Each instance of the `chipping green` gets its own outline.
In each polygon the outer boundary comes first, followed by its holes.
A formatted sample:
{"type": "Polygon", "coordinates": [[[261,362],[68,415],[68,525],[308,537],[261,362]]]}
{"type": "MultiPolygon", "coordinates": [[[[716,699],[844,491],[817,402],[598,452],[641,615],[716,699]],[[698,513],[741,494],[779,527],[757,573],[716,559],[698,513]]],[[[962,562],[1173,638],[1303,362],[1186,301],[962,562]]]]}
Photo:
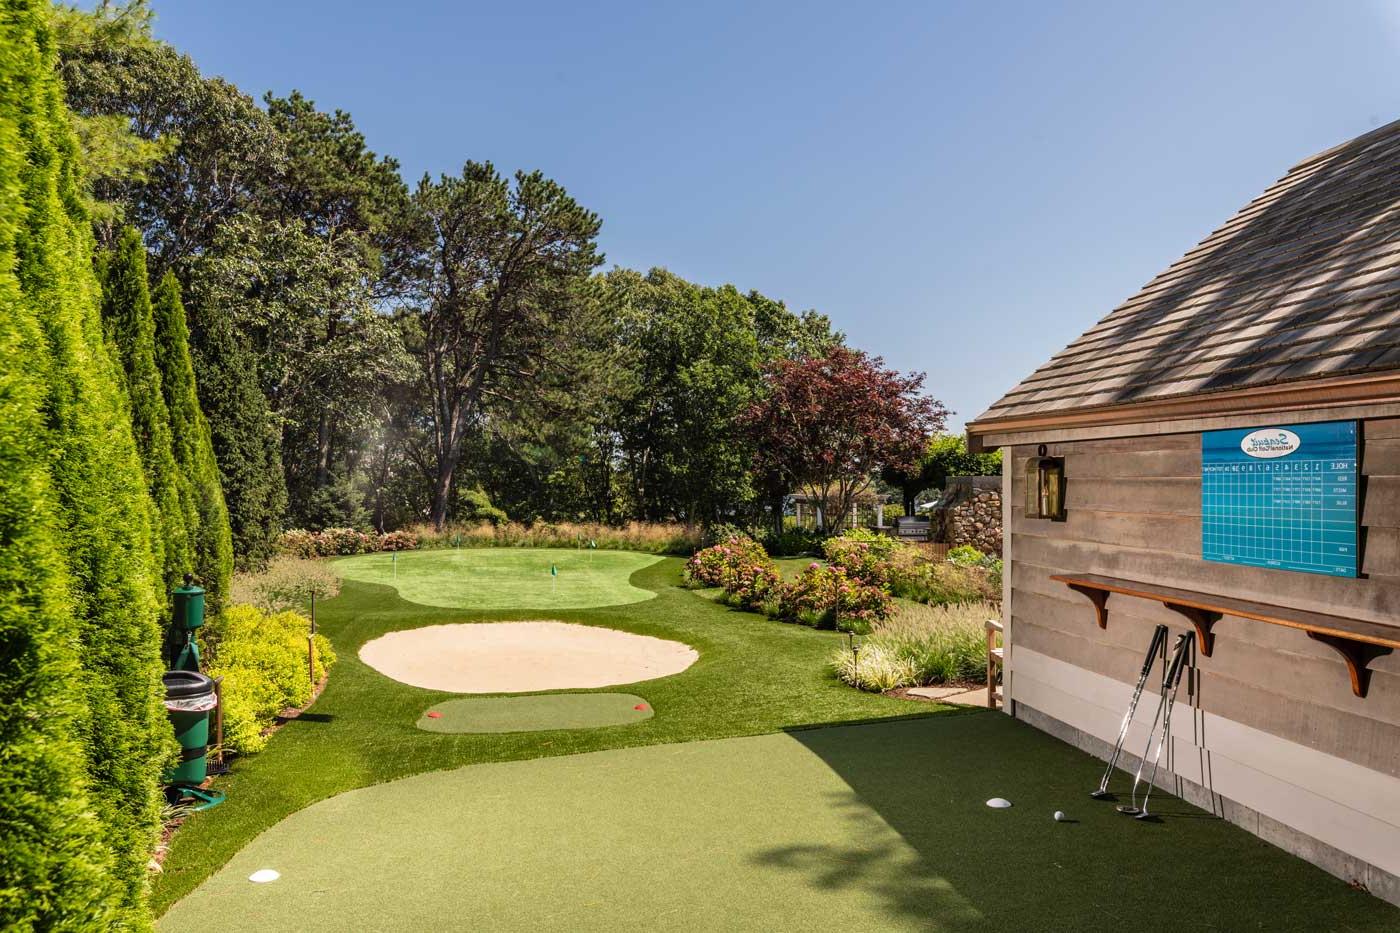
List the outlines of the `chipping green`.
{"type": "Polygon", "coordinates": [[[555,729],[588,729],[639,722],[651,718],[653,711],[648,701],[636,695],[607,693],[569,693],[458,699],[435,704],[418,719],[417,726],[424,731],[442,733],[499,733],[541,731],[555,729]]]}
{"type": "Polygon", "coordinates": [[[590,551],[582,549],[469,548],[366,554],[340,559],[333,566],[346,579],[391,586],[406,600],[425,606],[493,611],[530,608],[549,610],[623,605],[651,599],[653,592],[631,585],[627,579],[634,572],[662,560],[658,556],[622,551],[590,551]]]}
{"type": "Polygon", "coordinates": [[[1001,714],[981,713],[634,749],[435,772],[344,794],[297,813],[257,839],[161,922],[162,931],[519,930],[948,930],[953,931],[1394,930],[1395,910],[1231,825],[1163,795],[1160,824],[1134,822],[1084,794],[1098,779],[1098,762],[1001,714]],[[281,872],[278,882],[260,885],[246,879],[261,867],[281,872]],[[983,801],[996,794],[1014,801],[1010,810],[989,810],[983,801]],[[1056,808],[1069,811],[1070,823],[1051,820],[1056,808]]]}

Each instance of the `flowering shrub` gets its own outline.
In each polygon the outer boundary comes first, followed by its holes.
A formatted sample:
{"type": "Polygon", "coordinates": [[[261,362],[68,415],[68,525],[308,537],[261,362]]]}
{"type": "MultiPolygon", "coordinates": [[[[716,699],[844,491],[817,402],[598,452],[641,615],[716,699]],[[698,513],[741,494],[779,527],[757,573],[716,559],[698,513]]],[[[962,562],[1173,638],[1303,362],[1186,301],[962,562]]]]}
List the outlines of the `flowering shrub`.
{"type": "Polygon", "coordinates": [[[725,586],[724,568],[748,562],[769,561],[768,555],[761,545],[746,536],[734,536],[721,543],[698,551],[687,561],[684,571],[684,579],[687,585],[695,588],[725,586]]]}
{"type": "Polygon", "coordinates": [[[775,563],[765,555],[745,557],[724,565],[720,574],[721,584],[724,588],[726,601],[735,606],[746,609],[757,609],[776,594],[781,584],[781,578],[775,563]]]}
{"type": "Polygon", "coordinates": [[[838,628],[855,631],[868,631],[870,626],[888,617],[893,610],[893,599],[884,587],[852,578],[843,567],[812,562],[794,582],[782,587],[777,609],[781,618],[821,628],[838,628]]]}
{"type": "Polygon", "coordinates": [[[870,585],[883,586],[888,584],[890,579],[889,566],[892,557],[898,550],[911,551],[915,550],[892,538],[863,530],[855,530],[838,537],[829,538],[822,544],[829,563],[844,569],[851,578],[870,585]]]}
{"type": "Polygon", "coordinates": [[[379,540],[378,551],[399,551],[414,550],[419,547],[419,539],[415,533],[405,530],[384,533],[379,540]]]}
{"type": "Polygon", "coordinates": [[[398,531],[385,534],[368,533],[349,528],[328,528],[318,532],[297,529],[284,532],[279,539],[279,551],[283,554],[295,557],[308,558],[337,556],[386,551],[399,551],[416,549],[419,545],[418,535],[409,531],[398,531]]]}

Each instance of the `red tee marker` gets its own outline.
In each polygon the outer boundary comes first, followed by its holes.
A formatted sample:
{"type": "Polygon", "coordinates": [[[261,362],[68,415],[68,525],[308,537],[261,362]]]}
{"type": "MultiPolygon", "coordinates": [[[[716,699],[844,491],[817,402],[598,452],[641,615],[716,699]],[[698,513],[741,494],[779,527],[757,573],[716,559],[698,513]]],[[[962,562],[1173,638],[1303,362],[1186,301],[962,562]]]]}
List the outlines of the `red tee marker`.
{"type": "Polygon", "coordinates": [[[428,718],[438,719],[436,718],[441,718],[441,713],[437,711],[430,711],[426,714],[428,718]]]}
{"type": "Polygon", "coordinates": [[[638,704],[633,707],[634,710],[640,711],[644,711],[648,708],[646,704],[642,703],[643,704],[638,704]]]}

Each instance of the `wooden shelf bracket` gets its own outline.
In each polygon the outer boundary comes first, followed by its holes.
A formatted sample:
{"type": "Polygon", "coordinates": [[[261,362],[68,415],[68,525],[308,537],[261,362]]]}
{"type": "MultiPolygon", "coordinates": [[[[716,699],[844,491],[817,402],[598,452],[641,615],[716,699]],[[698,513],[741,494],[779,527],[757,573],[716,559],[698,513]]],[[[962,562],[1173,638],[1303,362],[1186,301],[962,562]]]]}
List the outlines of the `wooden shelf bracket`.
{"type": "Polygon", "coordinates": [[[1087,597],[1094,604],[1097,624],[1100,629],[1106,629],[1108,620],[1106,602],[1111,594],[1107,590],[1069,583],[1068,585],[1070,589],[1087,597]]]}
{"type": "Polygon", "coordinates": [[[1222,613],[1196,607],[1179,604],[1164,600],[1163,605],[1167,608],[1184,616],[1191,622],[1196,631],[1198,648],[1203,656],[1208,657],[1212,655],[1214,643],[1213,625],[1222,618],[1222,613]]]}
{"type": "Polygon", "coordinates": [[[1390,647],[1350,639],[1322,632],[1307,631],[1308,637],[1328,646],[1338,652],[1346,663],[1350,677],[1353,694],[1360,698],[1365,698],[1368,689],[1370,673],[1369,664],[1377,658],[1390,654],[1394,650],[1390,647]]]}

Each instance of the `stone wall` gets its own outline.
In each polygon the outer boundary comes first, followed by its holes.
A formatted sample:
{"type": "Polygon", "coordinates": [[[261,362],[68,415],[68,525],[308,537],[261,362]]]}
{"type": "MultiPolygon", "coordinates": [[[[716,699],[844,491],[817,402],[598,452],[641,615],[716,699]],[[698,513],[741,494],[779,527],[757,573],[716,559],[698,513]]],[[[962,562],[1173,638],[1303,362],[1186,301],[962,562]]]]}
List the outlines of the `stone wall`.
{"type": "Polygon", "coordinates": [[[948,543],[953,546],[970,545],[987,554],[1000,555],[1002,550],[1002,515],[1001,476],[986,477],[958,477],[951,479],[945,492],[944,527],[948,543]]]}

